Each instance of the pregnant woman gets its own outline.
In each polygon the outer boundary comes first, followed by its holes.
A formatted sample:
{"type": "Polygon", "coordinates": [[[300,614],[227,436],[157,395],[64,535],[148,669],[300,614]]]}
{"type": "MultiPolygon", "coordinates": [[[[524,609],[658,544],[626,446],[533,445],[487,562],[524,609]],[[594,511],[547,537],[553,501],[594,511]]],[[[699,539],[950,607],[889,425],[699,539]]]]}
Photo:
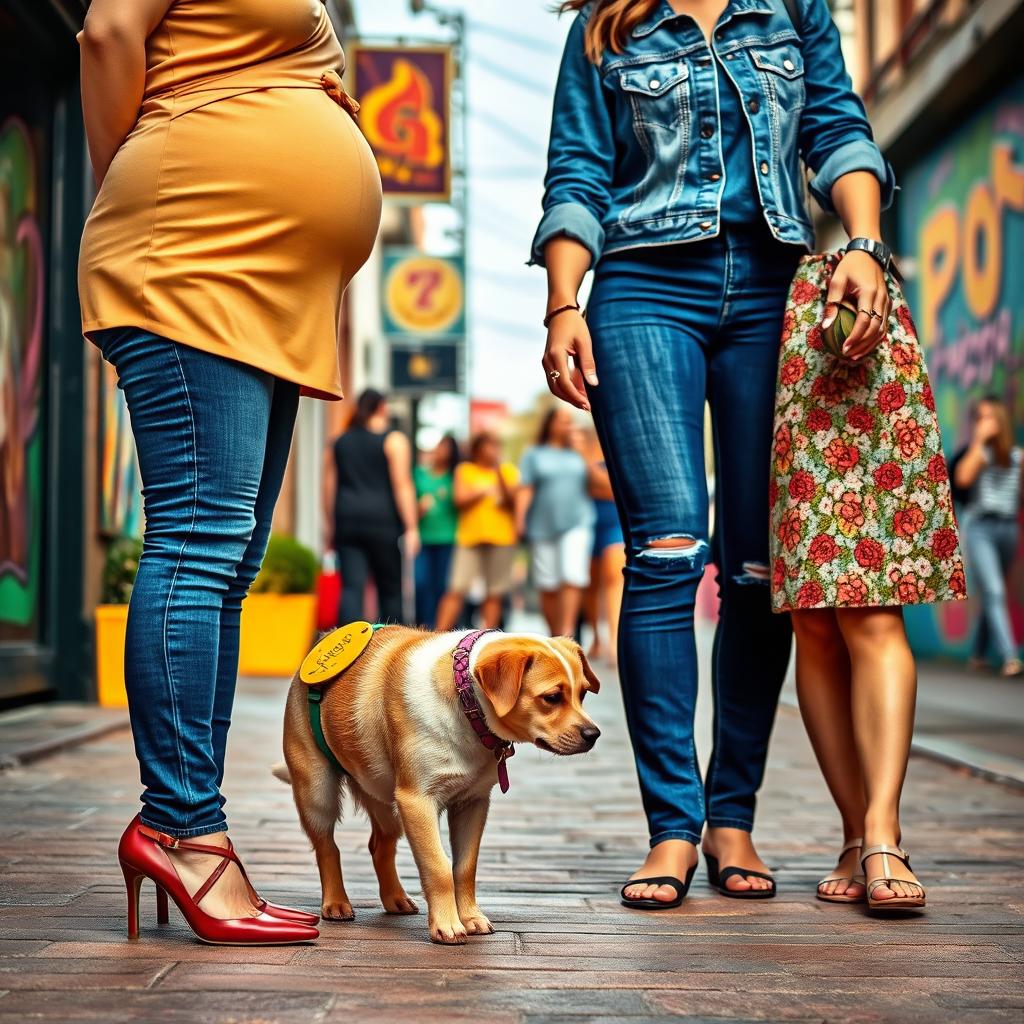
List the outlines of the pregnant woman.
{"type": "Polygon", "coordinates": [[[262,560],[286,463],[300,393],[340,399],[336,322],[342,291],[371,250],[379,223],[381,188],[373,157],[350,116],[357,109],[340,84],[344,57],[323,5],[317,0],[93,0],[81,38],[84,115],[99,193],[85,230],[79,264],[83,330],[115,367],[129,408],[145,490],[145,545],[129,610],[125,671],[134,739],[144,788],[142,810],[123,835],[118,853],[128,887],[128,935],[138,935],[138,894],[145,876],[157,883],[159,919],[165,920],[169,895],[202,941],[251,944],[293,942],[316,938],[315,916],[268,904],[254,892],[229,841],[220,787],[236,677],[240,604],[262,560]]]}
{"type": "Polygon", "coordinates": [[[619,640],[619,660],[626,711],[650,833],[650,854],[621,891],[626,906],[654,910],[678,904],[686,894],[702,840],[710,880],[726,897],[772,897],[776,885],[750,837],[776,706],[790,651],[790,622],[772,615],[768,583],[768,480],[777,358],[787,292],[799,258],[815,241],[804,199],[804,161],[814,174],[810,188],[820,204],[838,213],[852,241],[834,276],[836,292],[865,310],[851,343],[877,344],[885,294],[879,239],[880,206],[891,198],[893,181],[850,83],[826,0],[572,0],[561,7],[581,12],[568,35],[555,101],[543,216],[532,253],[548,270],[546,370],[552,393],[581,408],[592,407],[624,528],[627,560],[619,640]],[[708,560],[717,565],[721,607],[711,666],[715,705],[714,746],[702,785],[692,731],[698,674],[693,629],[696,591],[708,560]],[[710,538],[704,456],[704,402],[710,402],[717,488],[715,536],[710,538]],[[591,266],[597,270],[586,321],[578,308],[578,288],[591,266]]]}

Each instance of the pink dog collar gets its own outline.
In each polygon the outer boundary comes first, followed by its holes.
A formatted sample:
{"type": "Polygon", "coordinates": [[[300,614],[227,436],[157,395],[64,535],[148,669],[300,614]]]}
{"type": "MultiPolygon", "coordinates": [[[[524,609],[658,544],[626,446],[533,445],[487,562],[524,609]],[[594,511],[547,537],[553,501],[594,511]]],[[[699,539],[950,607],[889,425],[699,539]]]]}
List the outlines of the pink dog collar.
{"type": "Polygon", "coordinates": [[[496,761],[499,786],[503,794],[507,792],[510,785],[505,761],[515,753],[513,744],[500,738],[490,731],[486,723],[486,718],[473,689],[469,666],[470,653],[477,640],[487,633],[498,630],[476,630],[468,634],[460,641],[453,653],[454,679],[461,706],[465,716],[485,747],[493,752],[496,761]]]}

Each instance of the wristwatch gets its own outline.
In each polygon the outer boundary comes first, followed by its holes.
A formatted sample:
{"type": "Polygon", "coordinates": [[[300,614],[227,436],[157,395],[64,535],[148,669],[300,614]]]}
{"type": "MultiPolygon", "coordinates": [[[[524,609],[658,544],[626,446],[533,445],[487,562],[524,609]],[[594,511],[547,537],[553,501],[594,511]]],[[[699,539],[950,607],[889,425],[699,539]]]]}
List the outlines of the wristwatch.
{"type": "Polygon", "coordinates": [[[850,240],[846,247],[846,251],[864,251],[879,263],[883,270],[887,271],[891,270],[892,256],[892,251],[889,246],[880,241],[862,237],[857,237],[850,240]]]}

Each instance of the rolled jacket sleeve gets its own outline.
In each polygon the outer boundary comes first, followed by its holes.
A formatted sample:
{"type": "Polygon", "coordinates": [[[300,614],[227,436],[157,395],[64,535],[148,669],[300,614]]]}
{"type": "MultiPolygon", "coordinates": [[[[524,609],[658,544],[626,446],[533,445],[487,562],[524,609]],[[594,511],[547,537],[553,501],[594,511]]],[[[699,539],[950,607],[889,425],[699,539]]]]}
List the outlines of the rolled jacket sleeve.
{"type": "Polygon", "coordinates": [[[804,52],[806,104],[801,114],[800,131],[800,148],[804,160],[813,173],[809,188],[817,201],[827,212],[835,212],[830,192],[839,178],[853,171],[865,171],[875,174],[881,186],[883,209],[891,204],[896,185],[893,170],[874,141],[864,106],[854,90],[845,66],[839,33],[831,17],[826,0],[799,0],[803,10],[802,47],[804,52]]]}
{"type": "Polygon", "coordinates": [[[586,57],[584,46],[586,15],[580,14],[568,33],[555,93],[543,206],[544,212],[532,243],[530,263],[544,265],[544,247],[553,237],[566,236],[584,245],[591,254],[591,265],[600,257],[605,235],[602,220],[609,206],[615,149],[610,111],[599,71],[586,57]]]}

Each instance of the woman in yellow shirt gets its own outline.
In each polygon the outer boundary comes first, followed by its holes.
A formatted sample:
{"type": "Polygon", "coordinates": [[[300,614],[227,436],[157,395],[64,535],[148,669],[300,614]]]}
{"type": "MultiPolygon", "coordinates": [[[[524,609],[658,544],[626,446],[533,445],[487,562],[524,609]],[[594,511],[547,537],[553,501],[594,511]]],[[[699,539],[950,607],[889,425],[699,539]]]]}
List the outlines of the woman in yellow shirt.
{"type": "Polygon", "coordinates": [[[374,159],[352,118],[356,108],[341,86],[344,56],[321,0],[93,0],[80,38],[84,119],[99,191],[82,239],[79,280],[83,332],[115,367],[130,413],[145,493],[145,544],[129,611],[125,674],[134,737],[143,785],[142,810],[122,836],[119,856],[127,885],[129,935],[138,935],[138,889],[145,876],[157,882],[160,901],[171,895],[200,939],[238,945],[315,939],[315,916],[272,906],[256,895],[231,849],[220,788],[236,678],[241,602],[262,561],[287,460],[300,391],[324,398],[340,398],[336,321],[344,287],[371,251],[379,223],[382,190],[374,159]]]}
{"type": "Polygon", "coordinates": [[[461,612],[467,593],[476,579],[483,579],[486,597],[482,609],[482,628],[495,628],[501,620],[503,599],[510,588],[517,541],[513,507],[519,472],[514,465],[501,462],[501,447],[499,438],[484,431],[472,440],[469,461],[459,465],[455,473],[454,498],[458,514],[456,546],[448,592],[443,599],[438,612],[437,629],[443,631],[453,628],[461,612]]]}

